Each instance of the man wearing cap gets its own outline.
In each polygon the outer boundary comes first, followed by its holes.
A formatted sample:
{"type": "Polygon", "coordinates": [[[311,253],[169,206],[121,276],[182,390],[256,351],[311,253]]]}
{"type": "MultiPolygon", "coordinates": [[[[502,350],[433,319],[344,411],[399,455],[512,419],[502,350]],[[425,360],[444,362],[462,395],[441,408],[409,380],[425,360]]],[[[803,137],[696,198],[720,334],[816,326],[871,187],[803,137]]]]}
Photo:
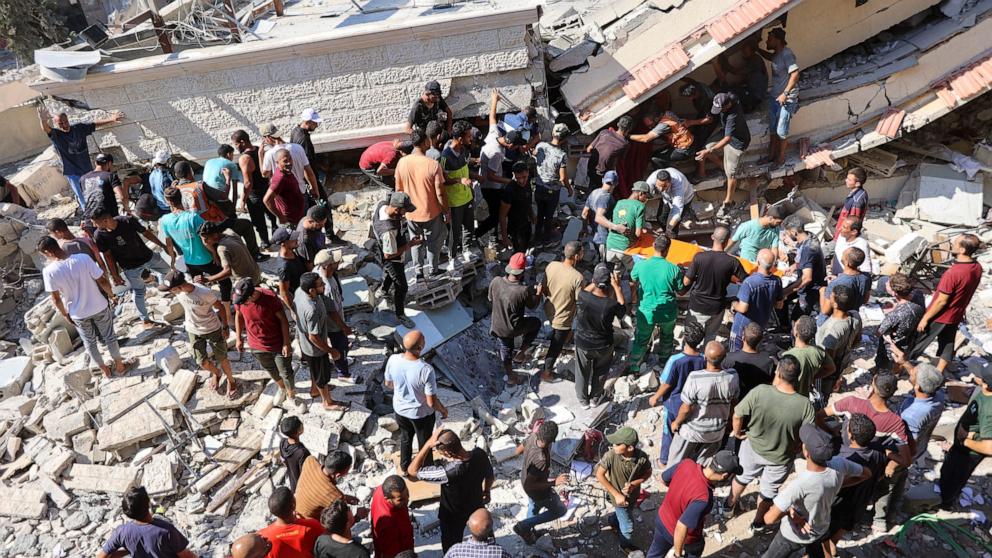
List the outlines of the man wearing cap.
{"type": "Polygon", "coordinates": [[[619,179],[618,174],[612,170],[606,172],[602,179],[602,186],[593,190],[589,195],[583,208],[582,217],[594,230],[592,241],[596,249],[597,254],[601,261],[605,261],[607,236],[610,231],[616,230],[622,234],[626,234],[627,229],[626,225],[614,224],[611,219],[616,201],[611,194],[619,179]]]}
{"type": "Polygon", "coordinates": [[[767,50],[756,49],[758,54],[771,62],[771,87],[768,98],[770,141],[770,150],[768,160],[777,168],[784,163],[790,120],[798,108],[799,90],[798,86],[799,70],[794,53],[786,45],[786,33],[783,27],[776,27],[769,31],[766,40],[767,50]]]}
{"type": "Polygon", "coordinates": [[[108,153],[99,153],[95,159],[95,169],[79,177],[79,182],[84,202],[84,208],[88,214],[101,205],[115,216],[130,212],[127,191],[113,168],[114,164],[113,156],[108,153]]]}
{"type": "Polygon", "coordinates": [[[184,308],[184,326],[191,344],[194,361],[211,374],[210,387],[220,392],[221,369],[227,380],[227,397],[235,400],[238,391],[227,354],[227,338],[230,332],[227,311],[214,291],[208,288],[187,282],[182,272],[173,269],[165,277],[162,283],[158,285],[159,291],[172,293],[184,308]],[[207,348],[210,344],[210,353],[208,357],[207,348]]]}
{"type": "Polygon", "coordinates": [[[113,308],[107,301],[116,301],[112,288],[103,270],[89,257],[83,254],[67,254],[52,237],[45,236],[38,242],[38,250],[48,261],[42,271],[44,286],[54,306],[66,320],[76,327],[83,345],[93,364],[97,365],[107,378],[111,378],[111,369],[104,361],[100,353],[98,339],[105,344],[113,360],[116,373],[123,374],[138,362],[130,358],[127,362],[122,357],[113,324],[113,308]]]}
{"type": "Polygon", "coordinates": [[[733,413],[733,408],[739,399],[740,385],[738,375],[734,369],[725,369],[722,363],[727,352],[722,344],[716,341],[710,341],[705,348],[706,365],[704,369],[689,374],[681,391],[681,403],[677,416],[673,419],[671,427],[674,434],[667,463],[676,463],[686,458],[699,461],[704,461],[715,455],[723,443],[729,422],[733,413]]]}
{"type": "Polygon", "coordinates": [[[634,183],[629,198],[618,201],[613,210],[612,220],[617,226],[609,231],[606,241],[606,263],[621,266],[621,273],[630,271],[633,265],[633,260],[631,256],[625,253],[633,241],[637,240],[644,232],[644,224],[645,202],[649,199],[650,186],[647,182],[639,181],[634,183]]]}
{"type": "Polygon", "coordinates": [[[450,221],[450,211],[444,186],[445,180],[440,164],[426,156],[425,152],[430,142],[426,134],[418,129],[411,134],[411,140],[414,146],[413,152],[399,161],[395,172],[396,191],[408,194],[415,208],[405,214],[411,235],[423,239],[426,246],[419,244],[413,246],[413,258],[418,280],[441,272],[440,263],[440,252],[445,236],[445,223],[450,221]]]}
{"type": "Polygon", "coordinates": [[[241,202],[242,209],[247,211],[250,216],[250,220],[263,244],[267,246],[270,241],[270,230],[266,223],[266,217],[272,229],[278,227],[278,222],[274,214],[267,210],[263,201],[264,196],[268,189],[269,180],[262,175],[260,148],[252,144],[249,134],[243,130],[236,130],[231,137],[232,145],[239,151],[238,164],[243,181],[244,196],[241,202]]]}
{"type": "Polygon", "coordinates": [[[394,176],[396,167],[401,157],[410,153],[413,147],[409,141],[398,138],[374,143],[363,151],[359,161],[359,169],[376,185],[391,190],[395,188],[394,176]]]}
{"type": "Polygon", "coordinates": [[[245,277],[249,277],[257,284],[261,284],[261,275],[259,267],[240,237],[225,234],[222,225],[215,223],[207,222],[201,225],[198,232],[203,243],[207,248],[217,255],[221,270],[213,275],[204,275],[197,282],[205,285],[221,281],[228,278],[235,280],[245,277]]]}
{"type": "Polygon", "coordinates": [[[312,264],[314,258],[319,251],[324,249],[326,245],[326,239],[324,229],[331,212],[330,208],[325,205],[316,205],[309,208],[304,218],[300,221],[296,231],[300,234],[299,243],[296,252],[308,265],[312,264]]]}
{"type": "MultiPolygon", "coordinates": [[[[623,155],[629,143],[629,138],[634,125],[632,117],[626,115],[617,120],[616,128],[608,127],[600,131],[585,151],[590,154],[587,164],[587,174],[589,178],[589,188],[598,188],[601,184],[606,171],[616,170],[617,162],[623,155]]],[[[614,188],[619,188],[616,195],[621,196],[625,189],[618,183],[614,188]]]]}
{"type": "Polygon", "coordinates": [[[343,259],[340,249],[331,250],[325,248],[315,255],[312,269],[319,274],[325,283],[324,304],[328,314],[328,337],[331,345],[341,355],[333,361],[339,372],[339,378],[351,378],[348,361],[348,353],[350,345],[348,337],[352,334],[352,329],[345,323],[343,305],[343,294],[340,281],[337,272],[339,266],[343,259]]]}
{"type": "Polygon", "coordinates": [[[541,376],[544,381],[555,381],[555,364],[565,344],[571,336],[577,309],[576,304],[580,292],[585,283],[584,275],[576,269],[576,264],[583,259],[582,242],[570,241],[564,245],[562,262],[550,262],[545,270],[543,289],[547,296],[544,315],[549,316],[552,330],[549,349],[545,357],[544,367],[541,376]]]}
{"type": "Polygon", "coordinates": [[[668,166],[676,162],[694,159],[697,141],[687,125],[675,114],[667,111],[662,114],[657,107],[650,107],[644,118],[645,124],[649,126],[650,130],[643,134],[632,134],[629,140],[642,143],[653,143],[658,137],[663,137],[667,145],[653,154],[652,162],[659,166],[668,166]]]}
{"type": "Polygon", "coordinates": [[[455,257],[463,253],[466,258],[471,257],[465,247],[467,243],[474,243],[474,202],[473,181],[482,179],[480,175],[470,170],[469,161],[471,155],[470,151],[474,138],[473,126],[465,120],[459,120],[453,124],[451,139],[441,152],[439,162],[444,173],[446,194],[451,214],[449,226],[448,250],[452,265],[455,257]]]}
{"type": "Polygon", "coordinates": [[[309,263],[298,255],[296,251],[301,239],[301,233],[297,230],[291,230],[285,227],[281,227],[272,234],[272,244],[278,247],[277,264],[277,274],[279,281],[279,296],[289,309],[293,309],[293,297],[299,285],[300,276],[309,271],[311,267],[309,263]]]}
{"type": "Polygon", "coordinates": [[[595,466],[595,475],[600,486],[610,495],[614,505],[614,511],[608,521],[618,538],[623,552],[628,553],[638,550],[631,540],[634,526],[632,512],[636,507],[642,484],[651,477],[652,469],[650,461],[646,453],[637,447],[639,434],[631,427],[622,427],[605,438],[612,446],[595,466]]]}
{"type": "Polygon", "coordinates": [[[414,322],[405,316],[405,303],[408,286],[404,268],[404,258],[407,251],[423,241],[418,237],[410,238],[403,219],[405,213],[416,209],[407,194],[402,192],[394,192],[388,198],[377,205],[372,214],[371,236],[376,242],[376,257],[384,272],[384,279],[379,289],[377,299],[393,290],[393,309],[400,321],[408,328],[414,328],[414,322]]]}
{"type": "Polygon", "coordinates": [[[542,320],[533,316],[526,316],[526,308],[535,308],[540,301],[543,291],[543,285],[532,286],[524,284],[521,277],[527,265],[525,253],[518,252],[512,255],[505,269],[506,275],[492,279],[489,287],[488,298],[492,305],[491,334],[499,340],[499,353],[509,386],[518,384],[521,380],[513,370],[513,363],[521,364],[527,360],[527,353],[540,330],[542,320]],[[514,355],[516,337],[522,337],[521,347],[518,352],[514,355]]]}
{"type": "Polygon", "coordinates": [[[803,549],[812,556],[823,556],[820,540],[826,535],[830,524],[830,514],[833,501],[842,487],[857,484],[868,479],[872,473],[870,469],[840,456],[835,457],[831,436],[813,424],[804,424],[800,429],[799,436],[802,443],[803,456],[806,460],[806,467],[774,500],[773,504],[763,517],[764,523],[769,526],[783,519],[779,531],[761,558],[787,558],[802,554],[803,549]]]}
{"type": "MultiPolygon", "coordinates": [[[[683,124],[689,126],[698,143],[706,143],[713,134],[717,123],[710,116],[713,100],[715,93],[711,87],[705,84],[689,78],[683,78],[686,84],[680,87],[679,95],[691,103],[695,112],[694,118],[684,119],[683,124]]],[[[701,178],[705,175],[701,173],[697,176],[701,178]]]]}
{"type": "Polygon", "coordinates": [[[543,242],[545,246],[557,243],[551,238],[554,222],[554,217],[560,203],[560,192],[563,187],[567,190],[570,197],[575,194],[568,178],[566,166],[567,160],[567,153],[563,147],[569,132],[567,124],[559,123],[554,126],[551,142],[541,142],[536,145],[533,154],[537,167],[536,172],[534,198],[538,208],[535,235],[539,243],[543,242]]]}
{"type": "Polygon", "coordinates": [[[440,121],[450,134],[453,121],[453,114],[443,98],[440,84],[435,79],[426,83],[420,96],[412,106],[407,120],[405,132],[410,135],[415,129],[425,132],[429,121],[440,121]]]}
{"type": "Polygon", "coordinates": [[[151,193],[155,200],[158,207],[162,213],[169,213],[170,207],[166,200],[164,195],[165,189],[171,186],[174,180],[168,165],[170,155],[168,151],[162,150],[158,150],[155,154],[152,160],[153,168],[149,175],[149,184],[151,193]]]}
{"type": "MultiPolygon", "coordinates": [[[[302,147],[307,159],[314,170],[315,191],[308,192],[307,207],[313,207],[319,205],[325,205],[328,198],[324,189],[327,168],[322,162],[315,150],[311,137],[312,132],[316,129],[323,120],[316,110],[312,108],[306,108],[300,115],[301,123],[291,131],[291,144],[296,144],[302,147]],[[321,172],[325,177],[321,179],[321,172]]],[[[333,224],[333,217],[331,209],[327,205],[327,216],[325,224],[325,230],[328,240],[335,244],[344,244],[343,240],[335,234],[333,224]]]]}
{"type": "Polygon", "coordinates": [[[244,351],[244,337],[243,333],[247,333],[248,346],[259,364],[286,395],[287,400],[299,406],[296,400],[295,380],[295,371],[292,366],[292,338],[289,328],[289,322],[279,298],[270,290],[256,285],[250,278],[241,278],[235,286],[233,296],[235,315],[235,347],[240,354],[244,351]]]}
{"type": "Polygon", "coordinates": [[[587,409],[601,402],[605,380],[609,373],[614,354],[614,319],[622,318],[626,314],[624,294],[620,286],[619,274],[611,272],[603,262],[595,267],[591,283],[579,292],[576,305],[577,309],[575,324],[575,391],[581,405],[587,409]]]}
{"type": "Polygon", "coordinates": [[[501,193],[501,199],[499,207],[499,227],[501,243],[504,248],[512,247],[515,252],[524,252],[532,247],[532,226],[535,220],[533,208],[533,194],[531,185],[529,181],[529,172],[527,164],[522,161],[518,161],[513,164],[513,180],[505,186],[501,193]]]}
{"type": "Polygon", "coordinates": [[[647,553],[647,558],[666,558],[673,549],[673,556],[698,558],[703,554],[705,539],[703,528],[706,517],[712,509],[714,502],[713,489],[728,482],[733,476],[743,472],[737,457],[731,451],[721,450],[704,466],[688,458],[675,463],[663,472],[661,478],[668,490],[659,509],[652,543],[647,553]]]}
{"type": "Polygon", "coordinates": [[[791,355],[786,354],[781,357],[771,385],[764,384],[754,387],[734,408],[731,435],[741,442],[738,453],[743,470],[734,480],[731,486],[731,493],[724,506],[728,516],[734,514],[740,497],[753,480],[760,479],[759,494],[756,513],[750,529],[758,531],[764,528],[764,516],[792,469],[793,461],[799,447],[799,434],[801,426],[815,422],[816,415],[809,398],[797,392],[801,369],[799,361],[791,355]]]}
{"type": "Polygon", "coordinates": [[[733,196],[736,190],[737,180],[737,175],[744,152],[750,144],[751,136],[740,102],[736,95],[732,93],[718,93],[713,99],[711,114],[702,120],[708,123],[716,121],[718,116],[720,125],[723,129],[723,137],[719,140],[709,144],[697,153],[696,160],[703,162],[707,159],[722,167],[727,180],[727,191],[722,205],[718,213],[721,217],[734,206],[733,196]],[[719,150],[723,150],[723,160],[718,159],[714,153],[719,150]]]}
{"type": "Polygon", "coordinates": [[[38,116],[42,129],[52,143],[62,162],[63,174],[67,179],[81,209],[85,211],[86,207],[86,201],[81,186],[80,177],[93,170],[89,157],[87,138],[95,132],[98,127],[119,122],[125,117],[121,111],[110,111],[110,118],[94,119],[92,123],[77,123],[70,126],[67,114],[63,112],[58,114],[54,120],[43,102],[37,104],[38,116]]]}
{"type": "Polygon", "coordinates": [[[336,410],[347,409],[347,403],[342,404],[332,399],[328,385],[335,370],[330,358],[339,359],[340,353],[330,345],[328,334],[328,314],[324,301],[326,283],[317,273],[309,272],[301,276],[300,285],[294,295],[294,303],[297,319],[297,339],[303,355],[303,360],[310,372],[311,382],[310,397],[320,396],[325,410],[336,410]]]}
{"type": "Polygon", "coordinates": [[[98,229],[95,236],[95,241],[105,260],[115,285],[124,285],[126,280],[132,292],[136,309],[143,322],[144,329],[148,329],[163,325],[152,320],[148,312],[145,301],[146,285],[142,276],[146,269],[160,279],[171,270],[162,258],[147,247],[146,241],[150,241],[164,250],[174,259],[174,252],[168,247],[152,232],[146,229],[137,218],[129,215],[113,215],[108,208],[100,207],[95,208],[91,218],[98,229]],[[118,265],[123,273],[123,279],[118,270],[118,265]]]}
{"type": "Polygon", "coordinates": [[[694,198],[694,188],[686,176],[675,168],[665,168],[654,171],[647,180],[648,184],[661,194],[664,203],[658,214],[658,221],[664,224],[666,233],[670,236],[677,236],[682,221],[692,213],[691,204],[694,198]]]}
{"type": "Polygon", "coordinates": [[[312,108],[305,108],[300,115],[300,124],[293,128],[290,137],[290,142],[301,146],[306,154],[308,160],[312,163],[316,160],[316,153],[314,145],[311,138],[311,134],[319,125],[323,120],[316,110],[312,108]]]}
{"type": "Polygon", "coordinates": [[[665,234],[659,234],[654,241],[654,255],[650,258],[636,262],[631,273],[631,283],[632,302],[636,309],[636,328],[630,355],[630,372],[637,372],[657,328],[658,335],[658,360],[665,363],[674,350],[674,330],[678,307],[677,295],[685,291],[682,269],[666,259],[672,241],[665,234]]]}
{"type": "Polygon", "coordinates": [[[972,474],[985,458],[992,456],[992,366],[984,366],[974,378],[977,387],[956,425],[953,442],[950,446],[944,443],[945,454],[939,484],[942,510],[952,510],[972,474]]]}
{"type": "Polygon", "coordinates": [[[751,262],[755,262],[759,250],[766,249],[772,250],[777,258],[782,259],[782,251],[779,246],[780,232],[779,227],[784,219],[784,212],[781,207],[769,204],[761,217],[747,221],[738,226],[725,249],[730,252],[735,244],[740,244],[739,252],[740,257],[751,262]]]}

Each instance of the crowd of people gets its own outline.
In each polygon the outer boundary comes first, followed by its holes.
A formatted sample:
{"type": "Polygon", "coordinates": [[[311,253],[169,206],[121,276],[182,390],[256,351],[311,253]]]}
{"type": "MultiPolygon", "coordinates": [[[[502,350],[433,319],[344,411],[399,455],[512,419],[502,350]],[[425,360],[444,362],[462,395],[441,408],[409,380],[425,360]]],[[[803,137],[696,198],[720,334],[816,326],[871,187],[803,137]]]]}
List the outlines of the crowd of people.
{"type": "MultiPolygon", "coordinates": [[[[370,233],[384,277],[377,291],[409,330],[384,370],[400,435],[399,465],[364,503],[337,488],[354,463],[345,451],[314,457],[301,442],[303,424],[296,415],[283,419],[281,455],[289,484],[275,489],[267,502],[274,523],[231,544],[232,557],[414,557],[415,538],[410,520],[408,480],[440,484],[440,540],[446,557],[509,556],[495,543],[488,505],[496,474],[486,450],[468,447],[443,424],[448,411],[438,397],[436,372],[422,354],[426,340],[405,314],[409,261],[416,281],[431,281],[455,261],[489,245],[509,251],[508,263],[488,286],[493,342],[509,385],[524,384],[542,326],[539,305],[552,329],[537,381],[555,382],[572,375],[579,403],[588,409],[606,403],[610,374],[657,373],[659,386],[647,404],[661,407],[660,454],[647,456],[633,427],[623,426],[605,436],[610,446],[594,468],[594,477],[615,507],[607,522],[627,554],[637,553],[633,513],[655,471],[668,490],[658,511],[648,557],[701,555],[706,542],[703,529],[708,514],[740,515],[746,488],[757,480],[759,497],[750,528],[757,537],[772,530],[763,557],[834,556],[837,542],[869,515],[880,533],[893,524],[910,470],[922,455],[945,404],[942,383],[955,354],[954,335],[981,280],[978,237],[965,233],[953,239],[954,262],[942,276],[929,305],[907,275],[878,276],[862,231],[868,209],[865,170],[853,167],[846,174],[847,197],[834,232],[833,256],[800,217],[769,203],[757,218],[739,223],[719,222],[709,235],[712,243],[683,268],[667,258],[693,216],[694,184],[710,161],[724,168],[728,187],[720,215],[731,209],[741,157],[751,141],[743,109],[767,101],[772,133],[770,159],[781,165],[797,96],[798,69],[780,28],[768,34],[766,52],[751,42],[743,46],[747,89],[723,91],[694,81],[679,89],[699,113],[690,119],[651,106],[639,122],[626,115],[586,145],[589,186],[577,187],[567,172],[569,127],[560,122],[543,131],[538,111],[529,106],[498,117],[503,95],[493,90],[485,136],[469,121],[455,120],[437,81],[428,82],[410,110],[407,139],[373,143],[360,157],[359,168],[384,194],[370,215],[370,233]],[[830,397],[847,386],[845,374],[862,339],[861,307],[881,291],[896,298],[879,329],[870,394],[830,397]],[[564,199],[583,200],[582,239],[563,241],[557,216],[564,199]],[[632,178],[628,159],[637,143],[656,144],[653,170],[632,178]],[[534,253],[560,247],[562,256],[537,275],[532,272],[534,253]],[[914,391],[897,407],[892,401],[899,376],[909,377],[914,391]],[[372,528],[371,552],[351,531],[366,516],[372,528]],[[575,357],[568,371],[558,366],[562,350],[571,344],[575,357]],[[789,337],[789,348],[768,344],[771,331],[789,337]],[[632,338],[618,344],[617,325],[632,324],[632,338]],[[938,344],[936,367],[922,357],[933,340],[938,344]],[[714,488],[730,486],[728,499],[716,502],[714,488]],[[697,168],[690,178],[676,166],[682,160],[697,168]],[[634,245],[650,245],[650,256],[635,255],[634,245]],[[756,56],[771,59],[771,88],[765,66],[756,56]],[[658,200],[658,214],[648,215],[647,201],[658,200]]],[[[90,161],[86,139],[96,127],[124,118],[70,125],[65,115],[40,114],[82,211],[81,237],[56,218],[38,248],[48,259],[43,281],[58,311],[78,328],[84,349],[108,379],[137,364],[122,357],[113,323],[124,284],[145,328],[160,328],[144,304],[148,279],[181,303],[194,362],[210,374],[210,386],[234,399],[241,394],[226,354],[233,327],[236,350],[247,347],[291,404],[305,410],[295,384],[297,362],[309,371],[309,396],[330,411],[348,407],[330,396],[330,379],[349,380],[349,328],[337,269],[343,258],[311,134],[321,123],[320,114],[307,108],[285,142],[274,125],[262,126],[257,147],[247,131],[237,130],[196,177],[192,164],[158,152],[146,180],[120,181],[109,153],[90,161]],[[258,264],[271,256],[279,259],[277,280],[266,281],[258,264]]],[[[550,450],[559,433],[551,420],[528,425],[520,481],[528,502],[527,516],[512,528],[529,545],[542,533],[535,529],[566,514],[556,488],[570,482],[566,475],[553,476],[550,450]]],[[[950,444],[940,476],[942,507],[950,508],[978,462],[992,453],[992,373],[985,372],[950,444]]],[[[170,522],[152,515],[148,494],[139,486],[123,496],[123,514],[133,520],[117,528],[100,555],[192,556],[188,542],[170,522]]]]}

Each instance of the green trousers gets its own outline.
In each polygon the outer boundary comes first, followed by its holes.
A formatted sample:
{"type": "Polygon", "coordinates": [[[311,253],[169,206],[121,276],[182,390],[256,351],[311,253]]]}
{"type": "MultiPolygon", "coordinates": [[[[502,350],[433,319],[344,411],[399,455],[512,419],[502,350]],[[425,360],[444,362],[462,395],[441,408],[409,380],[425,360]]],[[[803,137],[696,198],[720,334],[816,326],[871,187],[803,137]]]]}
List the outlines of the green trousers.
{"type": "Polygon", "coordinates": [[[657,354],[660,362],[665,362],[674,353],[674,331],[677,315],[677,306],[663,306],[650,309],[638,308],[636,314],[636,327],[633,343],[630,354],[630,372],[638,372],[642,361],[656,331],[659,341],[657,354]]]}

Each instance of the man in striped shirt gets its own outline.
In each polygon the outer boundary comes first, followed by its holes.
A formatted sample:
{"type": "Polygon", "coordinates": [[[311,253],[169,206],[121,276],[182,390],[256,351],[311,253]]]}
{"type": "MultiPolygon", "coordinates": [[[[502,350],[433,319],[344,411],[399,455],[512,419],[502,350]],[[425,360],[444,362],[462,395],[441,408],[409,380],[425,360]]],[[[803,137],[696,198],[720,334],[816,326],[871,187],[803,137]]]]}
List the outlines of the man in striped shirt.
{"type": "Polygon", "coordinates": [[[705,348],[704,357],[707,365],[704,369],[690,373],[681,392],[681,407],[671,426],[674,436],[667,462],[675,464],[686,458],[701,461],[707,460],[715,455],[722,445],[725,433],[739,395],[739,382],[737,374],[733,369],[724,370],[722,365],[727,350],[718,341],[710,341],[705,348]]]}
{"type": "Polygon", "coordinates": [[[865,218],[867,213],[868,195],[863,186],[867,179],[867,173],[862,167],[854,167],[849,170],[845,181],[845,185],[850,191],[846,197],[843,207],[837,221],[834,238],[840,237],[842,225],[846,217],[853,217],[862,222],[865,218]]]}

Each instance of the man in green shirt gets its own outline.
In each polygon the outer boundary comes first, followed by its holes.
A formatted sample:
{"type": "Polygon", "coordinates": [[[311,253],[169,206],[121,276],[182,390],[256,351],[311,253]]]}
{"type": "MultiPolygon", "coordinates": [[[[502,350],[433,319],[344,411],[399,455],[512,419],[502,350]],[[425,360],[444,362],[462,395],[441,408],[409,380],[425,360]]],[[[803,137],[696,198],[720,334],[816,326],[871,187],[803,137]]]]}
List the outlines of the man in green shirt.
{"type": "Polygon", "coordinates": [[[630,247],[632,240],[636,241],[644,231],[644,225],[645,203],[649,197],[650,187],[647,182],[640,181],[633,183],[631,195],[626,199],[620,201],[614,206],[612,222],[616,225],[622,225],[626,227],[626,235],[612,230],[608,234],[606,241],[606,262],[612,264],[619,264],[626,270],[630,270],[632,265],[632,257],[624,252],[630,247]]]}
{"type": "Polygon", "coordinates": [[[831,357],[820,347],[814,344],[817,328],[815,321],[811,316],[799,316],[793,327],[794,347],[782,354],[792,356],[800,363],[800,373],[796,390],[800,394],[808,397],[814,381],[831,375],[835,372],[836,367],[831,357]]]}
{"type": "Polygon", "coordinates": [[[777,206],[767,206],[764,215],[741,224],[734,233],[725,251],[730,252],[733,245],[740,243],[740,257],[751,262],[756,261],[757,255],[760,250],[766,248],[771,249],[780,260],[783,252],[779,250],[779,241],[780,231],[779,226],[783,220],[783,213],[781,208],[777,206]]]}
{"type": "Polygon", "coordinates": [[[954,443],[946,452],[939,482],[941,498],[940,508],[949,511],[958,500],[960,493],[979,464],[987,457],[992,456],[992,367],[986,367],[976,377],[977,388],[960,419],[955,430],[954,443]]]}
{"type": "Polygon", "coordinates": [[[599,484],[610,496],[613,501],[615,511],[608,521],[618,538],[623,551],[628,554],[638,549],[631,540],[634,526],[632,511],[637,503],[637,497],[640,493],[642,484],[651,477],[652,469],[650,460],[645,452],[638,448],[638,434],[632,427],[622,427],[605,438],[612,445],[595,467],[595,475],[599,484]]]}
{"type": "Polygon", "coordinates": [[[636,263],[631,273],[632,283],[633,304],[636,308],[636,329],[630,356],[630,371],[635,374],[639,369],[645,353],[657,327],[659,340],[658,358],[660,362],[666,362],[674,351],[674,330],[677,314],[677,295],[685,290],[682,270],[674,264],[666,260],[671,241],[666,235],[660,234],[654,240],[654,256],[636,263]]]}

